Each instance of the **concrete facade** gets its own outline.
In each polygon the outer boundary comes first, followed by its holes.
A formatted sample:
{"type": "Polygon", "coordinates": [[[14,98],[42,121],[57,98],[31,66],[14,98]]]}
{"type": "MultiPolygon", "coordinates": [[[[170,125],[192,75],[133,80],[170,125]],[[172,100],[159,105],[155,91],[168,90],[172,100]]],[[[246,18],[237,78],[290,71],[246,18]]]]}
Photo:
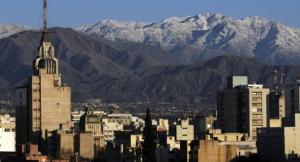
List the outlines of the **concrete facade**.
{"type": "Polygon", "coordinates": [[[200,140],[199,148],[198,153],[198,162],[230,162],[235,159],[238,155],[238,149],[236,145],[222,145],[220,142],[216,141],[212,141],[200,140]]]}
{"type": "Polygon", "coordinates": [[[88,161],[93,159],[94,157],[94,148],[93,135],[90,131],[90,133],[83,133],[77,134],[76,139],[75,146],[75,152],[77,152],[80,159],[80,161],[88,161]]]}

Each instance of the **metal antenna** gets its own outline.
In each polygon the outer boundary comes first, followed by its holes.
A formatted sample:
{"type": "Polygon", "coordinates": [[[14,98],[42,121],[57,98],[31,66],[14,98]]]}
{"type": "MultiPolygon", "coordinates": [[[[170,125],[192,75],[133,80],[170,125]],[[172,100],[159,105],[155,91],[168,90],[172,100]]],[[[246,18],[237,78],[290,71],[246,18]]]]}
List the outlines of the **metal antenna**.
{"type": "Polygon", "coordinates": [[[43,30],[46,31],[47,31],[48,27],[48,0],[44,0],[43,7],[43,22],[44,20],[43,25],[43,30]]]}

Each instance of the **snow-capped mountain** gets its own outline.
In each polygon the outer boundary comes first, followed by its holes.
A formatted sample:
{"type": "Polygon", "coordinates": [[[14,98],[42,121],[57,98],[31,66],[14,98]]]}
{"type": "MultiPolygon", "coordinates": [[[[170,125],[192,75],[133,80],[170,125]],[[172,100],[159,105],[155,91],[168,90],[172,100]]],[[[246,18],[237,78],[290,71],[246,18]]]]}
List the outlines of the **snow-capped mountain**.
{"type": "Polygon", "coordinates": [[[300,30],[286,26],[277,22],[260,17],[247,17],[243,19],[237,19],[219,14],[200,14],[195,16],[181,17],[172,17],[156,23],[148,23],[126,22],[111,20],[104,20],[92,25],[84,26],[76,29],[82,32],[111,40],[118,40],[138,42],[153,45],[157,45],[176,54],[187,62],[200,59],[205,59],[225,54],[232,54],[250,57],[254,57],[268,62],[279,63],[288,63],[296,57],[300,57],[300,30]]]}
{"type": "Polygon", "coordinates": [[[23,26],[15,25],[10,25],[0,24],[0,39],[7,37],[12,35],[26,30],[30,30],[32,28],[23,26]]]}
{"type": "MultiPolygon", "coordinates": [[[[170,52],[183,63],[191,63],[212,58],[221,55],[236,55],[256,58],[256,59],[266,63],[285,64],[300,64],[300,29],[292,28],[275,21],[273,21],[260,17],[247,17],[243,19],[237,19],[220,14],[200,14],[195,16],[179,17],[172,17],[155,23],[133,22],[128,22],[112,20],[104,20],[92,25],[88,25],[77,28],[75,30],[91,35],[96,36],[113,41],[125,41],[143,43],[148,45],[152,45],[160,47],[170,52]]],[[[13,25],[0,25],[0,39],[25,30],[33,28],[13,25]]]]}

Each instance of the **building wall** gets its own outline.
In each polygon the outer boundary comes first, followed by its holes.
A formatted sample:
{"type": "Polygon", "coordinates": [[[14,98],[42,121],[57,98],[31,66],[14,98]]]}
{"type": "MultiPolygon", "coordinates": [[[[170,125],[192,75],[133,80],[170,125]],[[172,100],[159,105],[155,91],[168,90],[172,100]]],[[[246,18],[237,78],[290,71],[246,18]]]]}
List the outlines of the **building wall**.
{"type": "Polygon", "coordinates": [[[295,126],[293,127],[285,127],[284,129],[284,133],[285,155],[288,156],[290,154],[298,154],[296,155],[300,156],[300,113],[296,113],[298,114],[295,114],[295,126]]]}
{"type": "Polygon", "coordinates": [[[18,87],[16,91],[16,141],[17,145],[22,144],[24,144],[28,142],[28,132],[29,128],[28,127],[29,122],[27,121],[29,120],[28,115],[29,117],[27,106],[28,108],[27,98],[28,100],[27,91],[27,87],[18,87]]]}
{"type": "Polygon", "coordinates": [[[57,151],[58,151],[58,158],[61,159],[69,159],[69,161],[74,154],[74,134],[72,133],[61,133],[57,136],[59,136],[59,143],[58,147],[59,147],[57,151]]]}
{"type": "MultiPolygon", "coordinates": [[[[39,78],[41,82],[40,83],[40,105],[41,115],[40,117],[41,129],[43,137],[45,137],[45,133],[44,133],[46,130],[51,131],[58,129],[59,129],[59,125],[62,123],[67,123],[71,121],[71,88],[69,87],[65,87],[56,85],[56,82],[59,82],[61,78],[60,77],[59,75],[47,74],[42,74],[39,78]]],[[[35,105],[33,104],[32,106],[33,110],[35,105]]],[[[35,113],[34,111],[32,112],[35,113]]],[[[33,120],[34,122],[34,117],[33,120]]]]}
{"type": "Polygon", "coordinates": [[[241,129],[238,123],[240,114],[239,113],[238,109],[239,105],[239,89],[224,89],[218,93],[217,100],[217,126],[220,130],[221,128],[223,132],[239,132],[242,130],[241,129]]]}
{"type": "Polygon", "coordinates": [[[263,160],[271,160],[275,162],[280,162],[284,160],[284,138],[283,129],[281,128],[260,128],[258,129],[257,148],[258,152],[263,160]],[[269,149],[272,148],[271,150],[269,149]]]}
{"type": "Polygon", "coordinates": [[[93,159],[94,157],[94,151],[93,134],[91,133],[80,133],[78,137],[78,141],[77,145],[80,158],[87,159],[93,159]]]}
{"type": "Polygon", "coordinates": [[[211,141],[201,140],[200,143],[198,153],[198,162],[230,162],[238,156],[237,151],[238,153],[238,149],[237,146],[233,145],[222,145],[217,141],[211,141]]]}

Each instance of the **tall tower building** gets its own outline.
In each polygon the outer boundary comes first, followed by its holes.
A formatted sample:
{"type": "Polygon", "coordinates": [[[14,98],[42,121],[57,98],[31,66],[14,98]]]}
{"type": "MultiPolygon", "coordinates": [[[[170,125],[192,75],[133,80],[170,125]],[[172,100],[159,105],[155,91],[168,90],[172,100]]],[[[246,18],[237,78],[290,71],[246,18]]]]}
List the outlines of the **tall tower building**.
{"type": "Polygon", "coordinates": [[[37,50],[35,58],[33,62],[33,75],[29,77],[27,84],[25,86],[17,88],[17,99],[16,118],[17,144],[33,143],[42,145],[46,143],[47,138],[51,136],[51,132],[59,128],[61,124],[66,123],[71,121],[71,88],[62,85],[61,77],[58,66],[58,60],[55,56],[55,51],[50,41],[47,25],[47,0],[44,0],[44,24],[40,44],[37,50]]]}
{"type": "Polygon", "coordinates": [[[263,85],[251,84],[246,85],[248,82],[244,80],[242,83],[237,86],[233,87],[231,86],[226,88],[218,93],[217,110],[218,114],[217,115],[217,125],[223,132],[228,133],[234,132],[243,133],[247,133],[250,140],[256,140],[257,132],[257,128],[266,127],[268,123],[267,120],[268,119],[267,108],[269,89],[263,87],[263,85]]]}

